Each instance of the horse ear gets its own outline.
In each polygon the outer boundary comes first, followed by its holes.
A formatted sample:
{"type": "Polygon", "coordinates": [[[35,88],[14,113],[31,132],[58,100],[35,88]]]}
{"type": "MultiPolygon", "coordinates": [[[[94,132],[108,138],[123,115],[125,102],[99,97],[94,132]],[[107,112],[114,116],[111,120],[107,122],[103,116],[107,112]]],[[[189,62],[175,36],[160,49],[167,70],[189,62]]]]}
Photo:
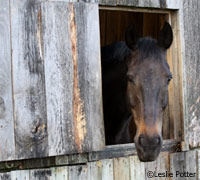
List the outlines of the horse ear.
{"type": "Polygon", "coordinates": [[[135,50],[136,43],[137,45],[138,37],[136,31],[136,29],[134,25],[133,24],[129,26],[128,27],[126,30],[125,37],[125,41],[128,47],[133,50],[134,48],[135,50]]]}
{"type": "Polygon", "coordinates": [[[173,34],[172,29],[169,23],[165,22],[165,23],[159,35],[158,40],[158,45],[165,50],[169,48],[171,46],[173,39],[173,34]]]}

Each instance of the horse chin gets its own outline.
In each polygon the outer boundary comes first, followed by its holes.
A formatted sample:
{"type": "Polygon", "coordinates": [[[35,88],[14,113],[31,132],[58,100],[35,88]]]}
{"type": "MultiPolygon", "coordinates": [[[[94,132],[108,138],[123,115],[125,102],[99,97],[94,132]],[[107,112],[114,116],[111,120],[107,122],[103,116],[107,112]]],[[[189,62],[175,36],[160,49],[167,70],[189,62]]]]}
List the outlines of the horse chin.
{"type": "Polygon", "coordinates": [[[136,146],[137,154],[140,161],[143,162],[148,162],[155,161],[158,157],[160,153],[161,149],[161,146],[155,147],[149,147],[148,149],[144,150],[143,148],[139,147],[138,148],[136,144],[136,146]]]}

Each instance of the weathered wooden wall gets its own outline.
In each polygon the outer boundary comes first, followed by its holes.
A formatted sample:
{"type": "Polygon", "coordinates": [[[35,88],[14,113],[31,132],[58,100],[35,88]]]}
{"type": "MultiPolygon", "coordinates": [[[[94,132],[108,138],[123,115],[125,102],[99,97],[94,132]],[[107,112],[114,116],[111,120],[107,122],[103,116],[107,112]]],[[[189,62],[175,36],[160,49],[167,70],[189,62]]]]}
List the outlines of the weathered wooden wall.
{"type": "Polygon", "coordinates": [[[11,69],[11,46],[10,25],[10,16],[9,1],[5,0],[1,0],[0,13],[0,68],[0,119],[0,158],[1,160],[6,159],[13,159],[15,155],[15,151],[14,132],[13,111],[12,85],[12,81],[11,76],[12,78],[11,69]]]}
{"type": "Polygon", "coordinates": [[[183,51],[183,61],[184,83],[184,87],[185,117],[185,125],[186,133],[185,131],[186,138],[191,148],[195,147],[200,146],[200,50],[199,52],[200,46],[200,21],[199,23],[200,15],[199,9],[200,7],[200,2],[197,0],[184,0],[182,10],[181,12],[182,16],[182,21],[180,22],[182,27],[183,51]]]}
{"type": "Polygon", "coordinates": [[[20,180],[24,179],[28,180],[37,179],[37,180],[42,179],[48,180],[52,179],[57,180],[123,180],[137,180],[160,179],[166,179],[164,180],[173,179],[199,179],[199,165],[200,154],[199,150],[195,150],[195,151],[174,153],[170,154],[166,152],[161,153],[157,160],[153,162],[144,163],[139,161],[138,157],[136,156],[118,157],[120,158],[107,159],[91,162],[81,165],[68,166],[47,168],[45,169],[39,169],[23,170],[13,171],[6,173],[0,173],[0,180],[20,180]],[[176,175],[178,171],[180,173],[188,172],[193,174],[193,177],[181,177],[180,175],[176,175]],[[167,171],[167,177],[151,177],[152,173],[158,176],[158,173],[162,173],[166,174],[167,171]],[[173,177],[169,177],[169,173],[173,173],[173,177]]]}
{"type": "Polygon", "coordinates": [[[0,41],[1,45],[0,58],[0,83],[1,87],[0,92],[0,161],[19,159],[35,158],[65,154],[101,150],[104,146],[104,133],[102,113],[101,80],[99,23],[98,14],[98,4],[77,2],[73,3],[63,2],[44,2],[32,0],[21,0],[13,1],[2,0],[0,11],[0,41]]]}
{"type": "Polygon", "coordinates": [[[97,2],[102,5],[115,6],[119,5],[126,6],[142,8],[154,8],[171,9],[179,9],[181,2],[182,4],[181,0],[175,0],[177,1],[171,0],[100,0],[97,2]]]}

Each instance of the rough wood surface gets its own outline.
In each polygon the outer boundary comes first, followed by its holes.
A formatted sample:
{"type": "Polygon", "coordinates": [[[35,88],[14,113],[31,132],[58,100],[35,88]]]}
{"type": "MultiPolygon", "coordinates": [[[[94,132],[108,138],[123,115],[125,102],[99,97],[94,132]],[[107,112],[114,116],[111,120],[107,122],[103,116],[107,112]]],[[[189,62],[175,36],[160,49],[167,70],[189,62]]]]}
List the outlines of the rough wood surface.
{"type": "MultiPolygon", "coordinates": [[[[195,173],[197,172],[197,170],[196,151],[189,151],[187,152],[182,152],[178,153],[170,154],[170,172],[173,173],[173,178],[171,178],[172,180],[175,179],[184,179],[176,172],[181,173],[187,172],[191,173],[195,173]]],[[[196,179],[197,175],[198,174],[195,174],[194,177],[185,177],[185,179],[196,179]]]]}
{"type": "Polygon", "coordinates": [[[22,171],[15,171],[11,172],[11,180],[30,180],[29,171],[25,170],[20,170],[22,171]]]}
{"type": "MultiPolygon", "coordinates": [[[[125,157],[129,156],[136,155],[136,150],[134,144],[125,144],[121,145],[113,146],[108,146],[104,151],[100,151],[87,153],[76,154],[70,155],[64,155],[51,157],[21,160],[2,162],[0,164],[0,172],[12,170],[29,169],[41,168],[57,166],[71,165],[80,164],[84,164],[90,162],[114,158],[125,157]]],[[[162,152],[166,152],[170,153],[180,151],[180,143],[170,140],[167,141],[165,140],[163,145],[162,152]]]]}
{"type": "Polygon", "coordinates": [[[44,28],[43,29],[44,58],[45,66],[46,100],[47,108],[48,130],[48,135],[49,155],[63,154],[72,152],[76,149],[73,119],[73,73],[72,49],[70,35],[70,20],[71,6],[67,3],[61,3],[47,3],[43,4],[42,9],[42,16],[44,28]]]}
{"type": "Polygon", "coordinates": [[[72,180],[70,179],[79,180],[87,180],[88,178],[88,166],[86,165],[80,165],[78,166],[70,166],[69,169],[69,179],[72,180]]]}
{"type": "Polygon", "coordinates": [[[115,158],[113,163],[114,165],[113,164],[114,174],[114,179],[117,180],[121,180],[121,179],[125,180],[129,180],[129,172],[130,174],[129,169],[130,171],[129,166],[129,159],[127,158],[115,158]]]}
{"type": "Polygon", "coordinates": [[[139,161],[138,157],[136,156],[123,157],[110,159],[105,159],[98,161],[81,164],[71,165],[59,167],[53,167],[42,169],[32,169],[24,170],[12,171],[8,173],[0,173],[0,180],[69,180],[118,180],[135,180],[156,179],[154,180],[163,179],[186,179],[190,180],[199,178],[199,149],[194,151],[183,152],[170,154],[167,152],[161,153],[156,161],[144,163],[139,161]],[[153,172],[153,178],[148,178],[148,172],[153,172]],[[163,174],[167,177],[158,177],[158,173],[163,174]],[[186,177],[188,172],[194,176],[192,177],[186,177]],[[169,177],[170,172],[174,177],[169,177]]]}
{"type": "Polygon", "coordinates": [[[172,9],[178,9],[180,8],[181,0],[177,0],[176,2],[173,0],[99,0],[99,4],[102,5],[115,6],[120,5],[127,6],[140,7],[151,8],[155,8],[172,9]]]}
{"type": "Polygon", "coordinates": [[[35,169],[37,170],[27,170],[26,172],[29,174],[30,178],[29,180],[37,180],[35,179],[40,180],[50,180],[54,178],[55,178],[55,173],[54,169],[52,173],[52,169],[37,169],[39,170],[35,169]]]}
{"type": "MultiPolygon", "coordinates": [[[[86,123],[85,126],[86,130],[85,137],[84,141],[82,143],[82,147],[83,151],[89,151],[91,150],[96,151],[104,148],[105,141],[104,140],[104,133],[102,105],[102,98],[101,71],[100,48],[99,23],[98,4],[92,4],[78,3],[74,5],[75,21],[77,29],[77,64],[78,82],[80,89],[80,99],[82,99],[83,106],[83,110],[85,113],[85,119],[86,123]]],[[[84,126],[83,121],[79,126],[81,125],[84,126]]]]}
{"type": "Polygon", "coordinates": [[[16,155],[16,159],[32,158],[37,157],[43,157],[48,155],[47,132],[46,106],[45,93],[44,64],[42,55],[41,30],[41,16],[40,5],[38,1],[30,0],[10,0],[11,12],[11,21],[12,27],[11,31],[12,39],[12,51],[13,73],[14,118],[15,124],[15,133],[16,155]]]}
{"type": "Polygon", "coordinates": [[[129,166],[130,175],[130,179],[132,180],[136,180],[140,179],[141,180],[145,180],[145,175],[146,177],[145,170],[145,163],[141,162],[140,161],[137,156],[129,156],[129,162],[130,168],[129,166]]]}
{"type": "Polygon", "coordinates": [[[1,1],[0,10],[0,63],[0,159],[1,161],[14,159],[15,155],[14,133],[13,108],[12,91],[12,82],[11,75],[12,77],[11,66],[11,47],[10,26],[9,1],[7,0],[3,0],[1,1]]]}
{"type": "Polygon", "coordinates": [[[44,24],[43,33],[44,31],[44,51],[46,92],[47,106],[48,132],[48,143],[50,150],[50,155],[54,155],[70,153],[85,152],[99,150],[104,147],[104,133],[102,113],[101,86],[100,51],[99,39],[98,12],[98,4],[72,3],[54,3],[48,2],[43,4],[42,11],[42,17],[44,24]]]}
{"type": "Polygon", "coordinates": [[[55,168],[51,168],[52,174],[52,180],[68,180],[68,167],[59,167],[55,168]]]}
{"type": "Polygon", "coordinates": [[[153,172],[154,174],[154,178],[152,179],[163,179],[167,180],[171,178],[167,177],[162,178],[158,177],[155,177],[160,173],[165,173],[167,171],[168,173],[170,168],[169,163],[169,153],[167,152],[163,152],[165,153],[160,153],[159,157],[157,157],[159,158],[155,160],[157,161],[149,162],[145,163],[145,172],[146,178],[144,179],[148,180],[149,179],[148,174],[149,172],[153,172]]]}
{"type": "Polygon", "coordinates": [[[0,180],[11,180],[11,173],[0,173],[0,180]]]}
{"type": "Polygon", "coordinates": [[[183,22],[182,22],[184,30],[182,35],[184,39],[184,56],[183,63],[185,79],[184,85],[185,97],[184,96],[186,115],[185,113],[185,117],[186,123],[185,121],[186,134],[188,137],[190,147],[195,147],[200,146],[200,119],[199,121],[200,113],[200,72],[199,74],[200,68],[200,50],[199,52],[200,46],[200,36],[199,32],[200,24],[199,20],[200,14],[199,10],[200,4],[198,0],[193,0],[189,1],[185,0],[183,2],[183,22]]]}

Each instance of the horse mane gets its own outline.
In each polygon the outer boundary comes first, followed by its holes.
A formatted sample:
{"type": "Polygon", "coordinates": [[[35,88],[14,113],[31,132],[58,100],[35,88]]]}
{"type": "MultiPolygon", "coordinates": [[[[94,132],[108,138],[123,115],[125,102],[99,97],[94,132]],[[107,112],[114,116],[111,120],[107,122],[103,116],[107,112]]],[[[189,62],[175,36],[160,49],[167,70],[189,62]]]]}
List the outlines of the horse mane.
{"type": "Polygon", "coordinates": [[[107,45],[101,48],[101,55],[102,63],[114,63],[121,62],[125,61],[126,56],[130,54],[130,51],[126,44],[127,43],[120,41],[122,42],[116,42],[109,45],[107,45]]]}
{"type": "MultiPolygon", "coordinates": [[[[158,46],[157,40],[153,39],[149,37],[144,37],[139,39],[137,44],[135,48],[139,50],[141,55],[142,55],[142,59],[144,59],[145,61],[146,58],[154,56],[155,57],[161,57],[163,55],[163,51],[162,51],[161,47],[158,46]]],[[[157,59],[161,59],[159,58],[154,58],[157,59]]]]}

